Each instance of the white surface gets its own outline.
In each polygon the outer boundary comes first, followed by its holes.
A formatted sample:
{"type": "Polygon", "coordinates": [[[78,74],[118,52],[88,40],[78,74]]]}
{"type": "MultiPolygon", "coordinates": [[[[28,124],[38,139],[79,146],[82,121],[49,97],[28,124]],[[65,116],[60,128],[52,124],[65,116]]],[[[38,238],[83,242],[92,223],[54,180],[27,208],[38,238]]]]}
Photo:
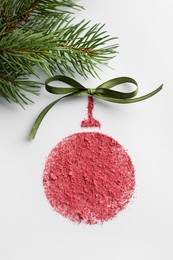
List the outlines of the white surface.
{"type": "Polygon", "coordinates": [[[102,132],[112,136],[122,144],[128,151],[136,168],[136,178],[137,184],[133,202],[117,218],[102,225],[89,226],[83,225],[77,225],[54,212],[45,197],[42,184],[42,174],[47,155],[57,142],[67,135],[81,131],[79,124],[86,114],[87,99],[82,98],[64,101],[51,110],[43,122],[34,142],[28,141],[28,135],[33,122],[40,111],[52,100],[57,98],[42,91],[40,98],[35,98],[36,103],[27,107],[25,111],[16,105],[0,103],[0,174],[1,178],[0,185],[0,259],[5,260],[49,260],[101,260],[110,259],[125,260],[130,259],[139,260],[173,260],[172,242],[173,232],[173,161],[172,157],[173,143],[173,106],[172,97],[173,93],[172,64],[172,50],[173,0],[151,0],[129,0],[85,1],[79,1],[87,10],[77,13],[78,19],[92,20],[92,23],[99,22],[106,24],[106,28],[111,35],[119,37],[119,55],[108,64],[116,70],[105,68],[100,74],[101,80],[90,78],[88,82],[82,81],[87,87],[95,87],[102,82],[111,78],[121,76],[130,76],[135,78],[140,86],[140,95],[148,93],[164,82],[164,89],[154,97],[146,101],[130,105],[117,105],[104,102],[96,101],[95,115],[102,123],[102,132]]]}

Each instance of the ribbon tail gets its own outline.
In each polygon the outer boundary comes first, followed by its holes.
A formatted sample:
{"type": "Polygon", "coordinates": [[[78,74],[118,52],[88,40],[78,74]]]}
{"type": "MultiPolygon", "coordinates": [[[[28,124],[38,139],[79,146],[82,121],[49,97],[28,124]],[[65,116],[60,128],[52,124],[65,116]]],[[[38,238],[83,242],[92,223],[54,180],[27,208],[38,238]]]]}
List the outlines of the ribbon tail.
{"type": "Polygon", "coordinates": [[[158,92],[162,90],[163,86],[163,83],[162,85],[153,91],[143,96],[136,98],[132,99],[133,102],[137,102],[142,101],[151,97],[158,93],[158,92]]]}
{"type": "Polygon", "coordinates": [[[79,94],[79,91],[75,92],[74,92],[70,94],[64,96],[56,100],[51,103],[46,107],[44,109],[39,115],[35,121],[32,128],[29,137],[30,135],[30,139],[34,139],[38,130],[39,127],[41,123],[45,116],[52,107],[57,103],[63,99],[67,97],[74,96],[79,94]]]}

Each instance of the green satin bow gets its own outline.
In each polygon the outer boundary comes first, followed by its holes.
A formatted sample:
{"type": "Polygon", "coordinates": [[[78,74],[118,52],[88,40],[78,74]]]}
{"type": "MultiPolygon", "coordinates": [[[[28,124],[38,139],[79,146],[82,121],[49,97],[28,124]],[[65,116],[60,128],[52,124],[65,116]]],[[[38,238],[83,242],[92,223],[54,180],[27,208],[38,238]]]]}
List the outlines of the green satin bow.
{"type": "Polygon", "coordinates": [[[120,103],[124,104],[138,102],[146,99],[154,95],[162,89],[163,85],[160,86],[160,87],[148,94],[140,97],[134,98],[137,95],[138,91],[138,86],[137,82],[133,79],[128,77],[121,77],[112,79],[100,85],[96,88],[95,89],[91,88],[86,88],[75,80],[69,77],[61,75],[56,75],[58,76],[51,77],[46,80],[45,85],[47,91],[53,94],[61,95],[63,94],[67,94],[58,99],[54,101],[50,104],[40,113],[35,122],[30,133],[30,139],[34,139],[38,129],[44,117],[51,108],[58,102],[64,98],[75,96],[87,96],[91,95],[96,98],[115,103],[120,103]],[[124,83],[131,83],[135,85],[136,87],[137,88],[133,91],[127,93],[113,90],[109,90],[111,88],[124,83]],[[53,81],[58,81],[56,80],[66,83],[71,86],[70,88],[54,87],[50,86],[49,83],[53,81]]]}

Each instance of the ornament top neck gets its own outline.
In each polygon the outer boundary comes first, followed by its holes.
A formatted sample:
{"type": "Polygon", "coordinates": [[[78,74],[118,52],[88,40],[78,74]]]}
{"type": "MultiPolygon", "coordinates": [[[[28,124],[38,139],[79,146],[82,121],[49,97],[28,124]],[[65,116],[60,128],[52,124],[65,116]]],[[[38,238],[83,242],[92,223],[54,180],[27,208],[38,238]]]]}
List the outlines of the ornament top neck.
{"type": "Polygon", "coordinates": [[[81,127],[87,128],[90,127],[99,127],[101,126],[100,122],[93,117],[94,101],[94,100],[93,96],[88,96],[88,107],[87,105],[88,111],[88,118],[86,119],[81,122],[81,127]]]}

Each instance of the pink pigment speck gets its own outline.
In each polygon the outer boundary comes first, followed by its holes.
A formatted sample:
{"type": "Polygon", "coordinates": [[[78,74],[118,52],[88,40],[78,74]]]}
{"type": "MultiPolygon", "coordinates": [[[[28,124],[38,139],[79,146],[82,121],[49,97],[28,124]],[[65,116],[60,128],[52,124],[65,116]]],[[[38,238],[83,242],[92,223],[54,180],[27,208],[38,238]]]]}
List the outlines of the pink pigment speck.
{"type": "Polygon", "coordinates": [[[135,177],[133,165],[129,156],[123,147],[111,137],[97,132],[84,132],[74,134],[61,141],[51,152],[46,163],[43,179],[45,192],[48,199],[55,211],[75,222],[79,223],[83,222],[87,224],[95,224],[110,220],[126,207],[132,197],[135,187],[135,177]]]}

